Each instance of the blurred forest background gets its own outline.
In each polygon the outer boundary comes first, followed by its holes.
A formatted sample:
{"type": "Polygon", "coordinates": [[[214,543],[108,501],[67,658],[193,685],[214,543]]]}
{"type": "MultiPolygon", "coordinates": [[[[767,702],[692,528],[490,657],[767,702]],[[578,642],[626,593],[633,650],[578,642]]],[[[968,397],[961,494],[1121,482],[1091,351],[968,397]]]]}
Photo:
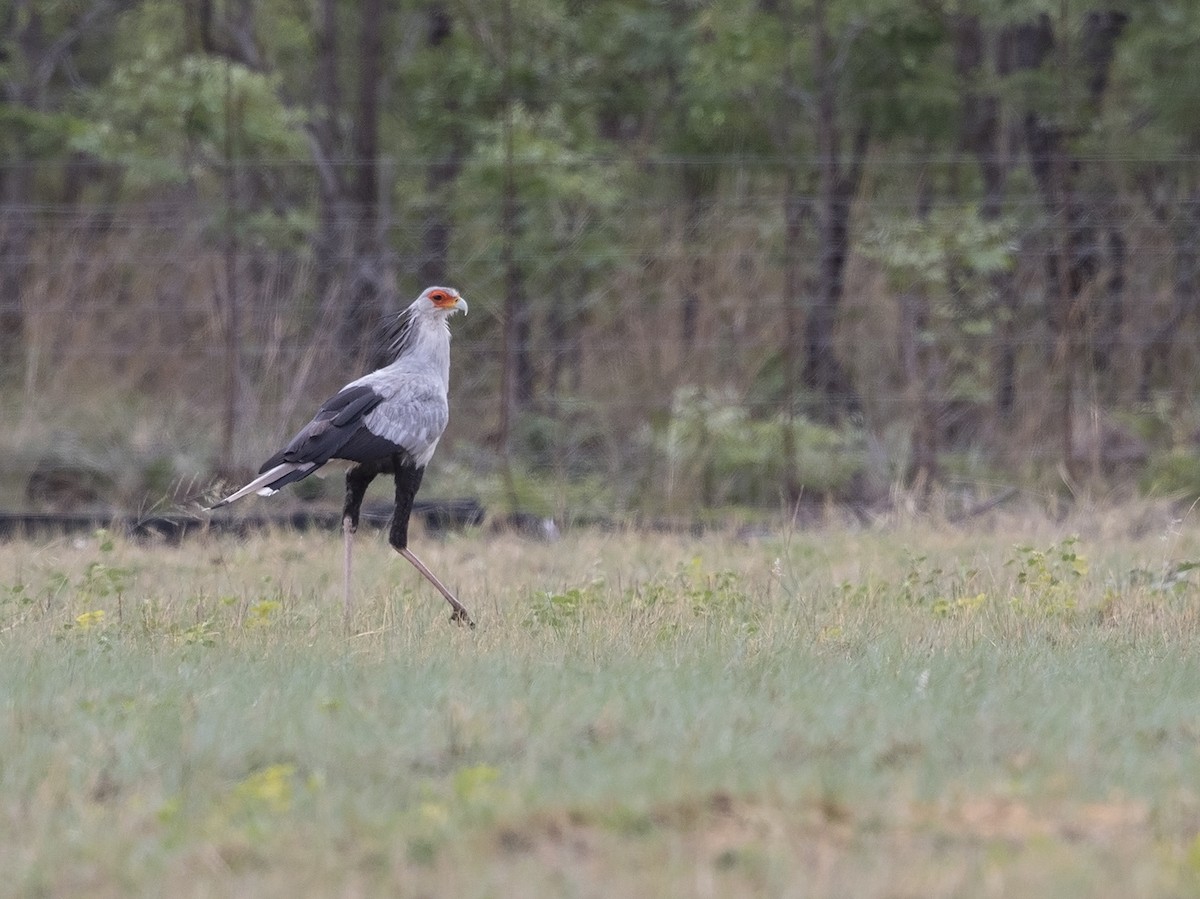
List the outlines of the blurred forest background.
{"type": "MultiPolygon", "coordinates": [[[[361,0],[0,0],[0,507],[169,506],[256,467],[329,393],[376,361],[372,335],[380,319],[435,282],[461,288],[472,314],[453,320],[452,424],[430,470],[424,495],[482,495],[490,504],[559,516],[693,514],[704,508],[782,509],[809,500],[867,504],[961,494],[969,504],[1009,486],[1200,495],[1200,114],[1200,4],[1184,0],[361,0]]],[[[299,499],[340,498],[340,479],[300,484],[299,499]]]]}

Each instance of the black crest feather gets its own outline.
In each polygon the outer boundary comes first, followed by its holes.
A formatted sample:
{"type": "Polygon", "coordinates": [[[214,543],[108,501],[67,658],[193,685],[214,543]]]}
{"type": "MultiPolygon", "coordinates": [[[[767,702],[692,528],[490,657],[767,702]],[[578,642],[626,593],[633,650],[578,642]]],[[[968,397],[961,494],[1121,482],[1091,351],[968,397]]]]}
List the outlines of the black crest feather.
{"type": "Polygon", "coordinates": [[[410,344],[413,336],[414,314],[410,307],[397,314],[387,317],[379,330],[376,346],[377,346],[376,357],[384,364],[389,364],[403,354],[410,344]]]}

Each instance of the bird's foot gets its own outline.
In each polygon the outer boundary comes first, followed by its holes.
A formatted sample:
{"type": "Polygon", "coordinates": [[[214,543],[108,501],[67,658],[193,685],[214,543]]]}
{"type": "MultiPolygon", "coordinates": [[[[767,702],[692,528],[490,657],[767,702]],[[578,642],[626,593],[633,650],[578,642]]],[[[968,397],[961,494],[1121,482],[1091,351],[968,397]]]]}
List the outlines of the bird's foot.
{"type": "Polygon", "coordinates": [[[475,629],[476,625],[465,609],[455,609],[450,617],[451,623],[465,625],[471,629],[475,629]]]}

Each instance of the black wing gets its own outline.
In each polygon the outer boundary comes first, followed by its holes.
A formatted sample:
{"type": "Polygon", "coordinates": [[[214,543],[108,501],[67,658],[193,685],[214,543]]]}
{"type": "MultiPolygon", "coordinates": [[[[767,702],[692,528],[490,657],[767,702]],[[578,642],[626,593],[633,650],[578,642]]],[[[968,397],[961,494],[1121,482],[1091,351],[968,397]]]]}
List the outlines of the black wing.
{"type": "Polygon", "coordinates": [[[312,463],[316,468],[336,457],[358,459],[340,454],[350,444],[352,449],[358,449],[354,445],[362,442],[359,432],[364,430],[363,417],[382,402],[384,397],[367,384],[345,388],[323,404],[311,421],[300,430],[283,450],[269,458],[260,469],[261,474],[282,463],[312,463]]]}

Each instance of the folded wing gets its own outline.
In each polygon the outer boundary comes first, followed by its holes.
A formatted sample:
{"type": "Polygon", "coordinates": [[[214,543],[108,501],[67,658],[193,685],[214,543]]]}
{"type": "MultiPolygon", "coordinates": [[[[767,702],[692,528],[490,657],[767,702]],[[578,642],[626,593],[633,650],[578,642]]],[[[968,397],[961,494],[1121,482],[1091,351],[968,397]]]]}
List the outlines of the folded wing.
{"type": "Polygon", "coordinates": [[[267,459],[260,469],[258,477],[212,507],[225,505],[253,492],[268,495],[289,484],[305,478],[334,458],[361,463],[401,456],[407,464],[423,467],[432,455],[448,419],[448,403],[436,385],[419,378],[397,385],[379,384],[369,377],[348,386],[321,405],[311,421],[296,434],[284,449],[267,459]],[[387,385],[392,387],[391,395],[386,395],[387,385]]]}

